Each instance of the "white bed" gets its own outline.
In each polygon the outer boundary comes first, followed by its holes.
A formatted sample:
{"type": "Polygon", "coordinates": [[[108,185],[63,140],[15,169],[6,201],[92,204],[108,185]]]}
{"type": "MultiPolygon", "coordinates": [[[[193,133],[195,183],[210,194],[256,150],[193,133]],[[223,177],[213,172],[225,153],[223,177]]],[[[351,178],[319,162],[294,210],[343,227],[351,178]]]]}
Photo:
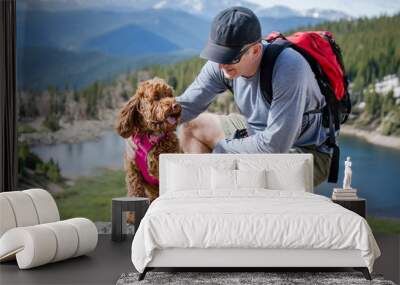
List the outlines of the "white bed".
{"type": "Polygon", "coordinates": [[[353,267],[362,270],[366,278],[370,278],[374,261],[381,254],[366,220],[360,216],[332,202],[327,198],[313,193],[313,157],[309,154],[204,154],[200,155],[186,154],[163,154],[160,158],[160,197],[151,204],[136,233],[132,245],[132,261],[135,267],[141,274],[140,279],[144,278],[147,270],[157,267],[353,267]]]}

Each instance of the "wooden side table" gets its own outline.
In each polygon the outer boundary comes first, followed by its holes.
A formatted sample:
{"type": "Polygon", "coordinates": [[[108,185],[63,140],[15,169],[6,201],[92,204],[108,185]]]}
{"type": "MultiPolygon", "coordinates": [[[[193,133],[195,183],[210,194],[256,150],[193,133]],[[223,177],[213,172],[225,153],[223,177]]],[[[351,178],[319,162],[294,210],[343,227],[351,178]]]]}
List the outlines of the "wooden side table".
{"type": "Polygon", "coordinates": [[[135,222],[134,227],[136,232],[139,226],[141,220],[144,216],[149,206],[150,202],[149,198],[133,197],[120,197],[112,199],[112,241],[121,241],[125,239],[125,235],[123,235],[122,231],[125,220],[123,213],[127,211],[135,211],[135,222]]]}
{"type": "Polygon", "coordinates": [[[358,214],[364,218],[366,218],[366,199],[362,198],[356,198],[358,199],[350,200],[340,200],[332,199],[333,202],[338,204],[345,208],[350,210],[358,214]]]}

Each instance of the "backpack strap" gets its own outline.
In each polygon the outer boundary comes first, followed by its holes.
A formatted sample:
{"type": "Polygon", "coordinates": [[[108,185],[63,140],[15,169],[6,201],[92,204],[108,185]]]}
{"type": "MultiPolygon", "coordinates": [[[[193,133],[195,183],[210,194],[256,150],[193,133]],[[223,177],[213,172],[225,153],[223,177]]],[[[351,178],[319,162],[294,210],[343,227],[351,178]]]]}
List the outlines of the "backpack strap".
{"type": "MultiPolygon", "coordinates": [[[[262,94],[265,100],[270,104],[272,103],[273,95],[273,91],[272,80],[273,70],[276,60],[283,50],[289,47],[294,48],[293,44],[289,41],[282,38],[278,38],[272,43],[267,46],[262,58],[260,72],[260,76],[261,88],[262,94]]],[[[304,112],[303,116],[311,114],[323,113],[323,109],[315,109],[317,110],[312,110],[304,112]]]]}
{"type": "Polygon", "coordinates": [[[261,62],[260,73],[260,82],[262,94],[264,98],[268,104],[272,103],[273,96],[272,81],[273,70],[276,60],[283,50],[287,48],[292,46],[292,43],[286,40],[279,38],[274,41],[274,42],[269,44],[263,54],[261,62]]]}
{"type": "Polygon", "coordinates": [[[334,123],[332,110],[332,106],[327,105],[329,116],[328,115],[329,121],[329,135],[326,144],[333,149],[333,153],[332,155],[330,169],[328,178],[328,182],[331,183],[337,183],[338,178],[339,166],[340,155],[340,151],[339,147],[336,142],[334,123]]]}

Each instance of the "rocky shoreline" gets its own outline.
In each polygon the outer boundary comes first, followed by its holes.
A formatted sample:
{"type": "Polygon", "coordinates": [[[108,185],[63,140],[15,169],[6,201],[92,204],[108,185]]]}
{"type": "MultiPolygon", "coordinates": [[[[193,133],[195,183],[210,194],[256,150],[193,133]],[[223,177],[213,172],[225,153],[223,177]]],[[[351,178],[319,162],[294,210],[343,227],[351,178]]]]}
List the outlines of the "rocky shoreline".
{"type": "Polygon", "coordinates": [[[341,128],[340,133],[347,136],[353,136],[366,140],[367,142],[372,144],[395,149],[400,150],[400,137],[389,136],[385,136],[376,131],[370,131],[359,129],[351,125],[342,125],[341,128]]]}
{"type": "Polygon", "coordinates": [[[114,129],[115,121],[119,110],[109,110],[102,114],[102,120],[88,120],[76,121],[72,123],[67,123],[61,124],[61,129],[54,132],[46,132],[24,133],[19,135],[18,140],[21,143],[25,143],[31,146],[57,144],[69,144],[78,143],[91,140],[95,140],[101,137],[103,133],[114,129]]]}

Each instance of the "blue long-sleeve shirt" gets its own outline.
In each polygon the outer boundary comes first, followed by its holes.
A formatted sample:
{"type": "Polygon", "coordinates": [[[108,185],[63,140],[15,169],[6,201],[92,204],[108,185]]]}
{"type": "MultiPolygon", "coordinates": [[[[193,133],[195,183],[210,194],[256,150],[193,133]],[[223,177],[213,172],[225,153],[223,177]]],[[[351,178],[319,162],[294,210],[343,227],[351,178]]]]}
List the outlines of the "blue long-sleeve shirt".
{"type": "MultiPolygon", "coordinates": [[[[325,98],[321,93],[314,75],[307,61],[297,52],[289,48],[283,51],[277,59],[274,67],[272,77],[273,99],[271,105],[266,102],[261,93],[260,82],[260,74],[259,69],[254,76],[247,78],[241,76],[233,80],[234,100],[241,113],[245,117],[250,128],[250,136],[242,139],[225,139],[218,142],[213,152],[222,153],[287,153],[289,149],[296,146],[315,145],[323,152],[330,152],[329,148],[323,144],[327,138],[326,130],[322,125],[322,114],[312,114],[303,116],[304,112],[323,108],[325,104],[325,98]]],[[[182,95],[176,98],[182,107],[182,122],[189,121],[206,110],[218,95],[227,89],[224,83],[224,76],[217,63],[208,61],[203,67],[198,76],[182,95]]]]}

